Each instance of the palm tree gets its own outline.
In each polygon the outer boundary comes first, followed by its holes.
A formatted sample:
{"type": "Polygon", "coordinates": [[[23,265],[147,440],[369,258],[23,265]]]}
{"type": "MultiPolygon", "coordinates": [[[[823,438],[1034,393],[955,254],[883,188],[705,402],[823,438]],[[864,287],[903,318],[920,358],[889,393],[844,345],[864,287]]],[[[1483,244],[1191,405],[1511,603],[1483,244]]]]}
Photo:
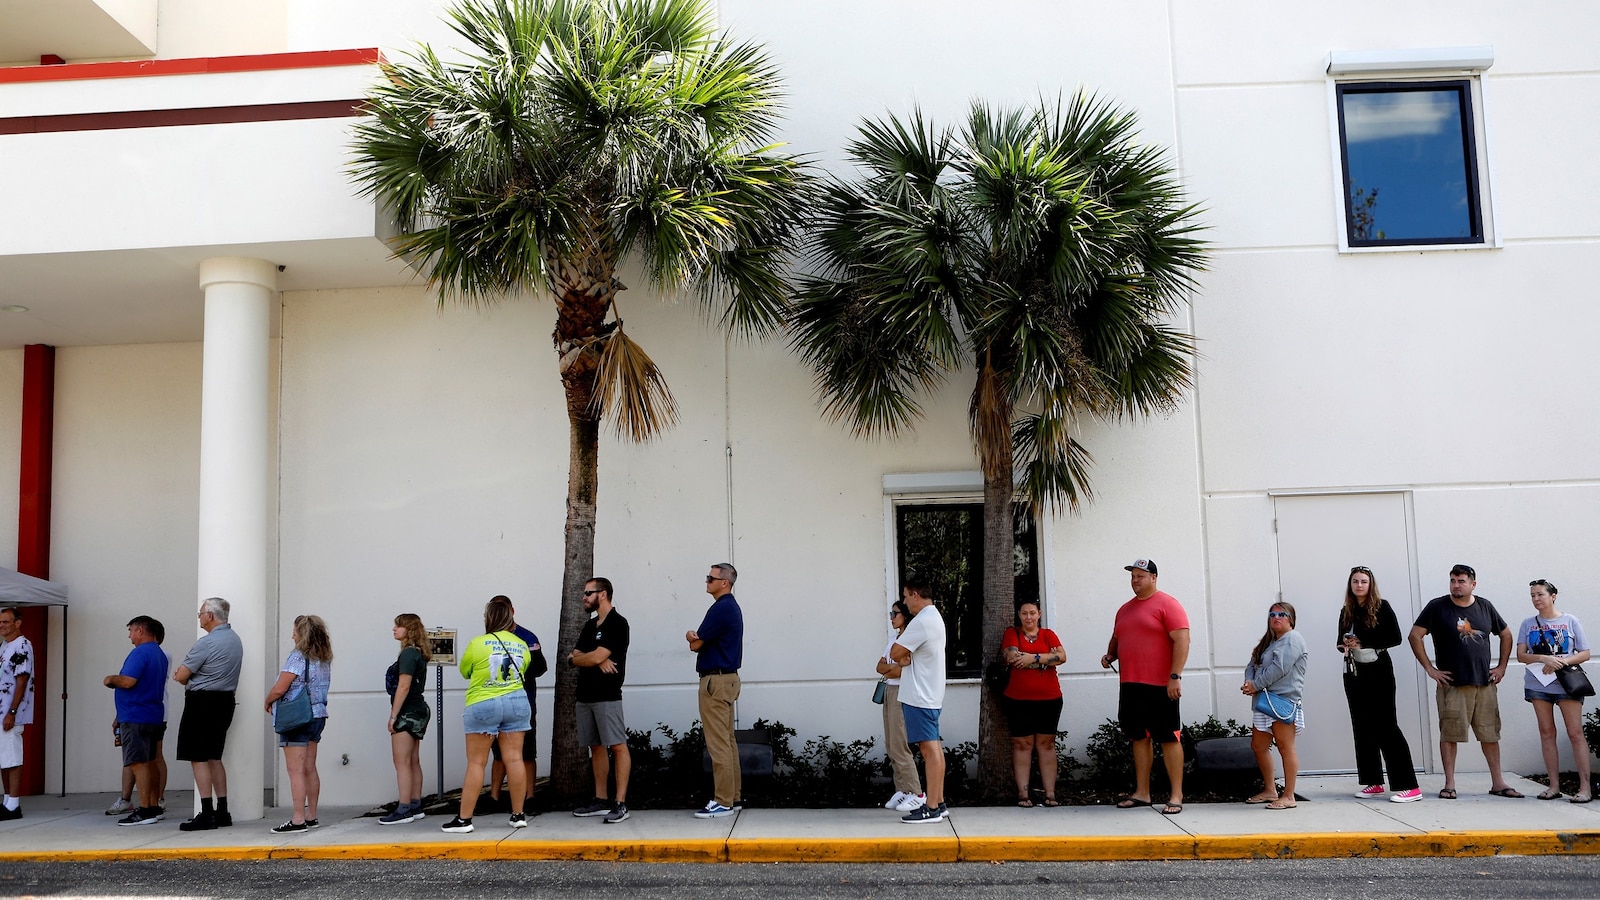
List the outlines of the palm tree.
{"type": "MultiPolygon", "coordinates": [[[[983,646],[993,653],[1013,616],[1013,513],[1019,492],[1035,513],[1076,508],[1092,497],[1087,474],[1092,459],[1077,437],[1086,420],[1116,420],[1171,411],[1190,388],[1194,341],[1170,321],[1186,301],[1206,260],[1195,206],[1186,203],[1161,150],[1138,143],[1135,116],[1082,93],[1069,101],[1006,111],[975,102],[961,131],[932,126],[921,114],[866,122],[847,150],[861,177],[827,184],[813,243],[815,275],[802,282],[792,318],[794,347],[813,368],[825,414],[863,436],[901,433],[922,417],[921,400],[952,376],[972,376],[968,424],[984,479],[983,646]]],[[[996,795],[1010,783],[1010,758],[996,696],[985,686],[980,716],[980,774],[986,794],[996,795]]]]}
{"type": "MultiPolygon", "coordinates": [[[[739,335],[763,335],[781,324],[791,288],[786,276],[809,197],[805,164],[772,145],[780,94],[777,72],[758,46],[719,35],[708,0],[462,0],[448,12],[448,23],[465,43],[464,55],[442,57],[426,45],[382,68],[387,80],[373,89],[355,135],[353,176],[364,191],[392,207],[400,232],[395,253],[416,267],[445,301],[492,305],[509,297],[549,295],[557,306],[553,344],[571,434],[558,659],[566,658],[584,621],[580,590],[593,573],[600,423],[607,418],[624,440],[647,441],[675,422],[676,407],[660,369],[624,331],[617,305],[619,265],[632,260],[659,291],[692,293],[710,317],[739,335]]],[[[557,792],[574,796],[588,791],[588,768],[575,739],[575,673],[557,665],[552,769],[557,792]]]]}

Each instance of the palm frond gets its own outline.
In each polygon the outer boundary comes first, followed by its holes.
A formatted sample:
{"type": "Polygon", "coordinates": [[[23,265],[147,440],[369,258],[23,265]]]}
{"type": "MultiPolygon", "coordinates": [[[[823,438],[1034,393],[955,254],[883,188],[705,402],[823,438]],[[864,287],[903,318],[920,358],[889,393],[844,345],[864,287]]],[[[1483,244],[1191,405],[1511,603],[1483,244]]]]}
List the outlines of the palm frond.
{"type": "Polygon", "coordinates": [[[594,398],[598,413],[611,419],[617,437],[636,442],[647,442],[677,422],[677,407],[663,374],[646,352],[626,335],[618,322],[616,328],[598,341],[599,347],[594,398]]]}

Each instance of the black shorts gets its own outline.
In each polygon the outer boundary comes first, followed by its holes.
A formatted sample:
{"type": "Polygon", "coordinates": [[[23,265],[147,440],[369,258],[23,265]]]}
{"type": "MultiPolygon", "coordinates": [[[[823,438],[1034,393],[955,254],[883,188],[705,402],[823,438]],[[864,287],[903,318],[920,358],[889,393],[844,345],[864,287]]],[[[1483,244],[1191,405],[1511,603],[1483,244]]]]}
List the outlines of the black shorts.
{"type": "Polygon", "coordinates": [[[1010,734],[1015,738],[1037,735],[1055,735],[1058,730],[1060,715],[1063,708],[1063,697],[1045,700],[1025,700],[1003,697],[1002,705],[1010,734]]]}
{"type": "Polygon", "coordinates": [[[231,691],[204,691],[196,690],[185,693],[185,705],[179,727],[176,758],[181,761],[202,762],[222,759],[226,738],[235,712],[235,694],[231,691]]]}
{"type": "Polygon", "coordinates": [[[1120,685],[1118,722],[1125,736],[1134,741],[1153,738],[1156,743],[1164,744],[1179,741],[1182,729],[1178,700],[1168,697],[1167,686],[1136,683],[1124,683],[1120,685]]]}

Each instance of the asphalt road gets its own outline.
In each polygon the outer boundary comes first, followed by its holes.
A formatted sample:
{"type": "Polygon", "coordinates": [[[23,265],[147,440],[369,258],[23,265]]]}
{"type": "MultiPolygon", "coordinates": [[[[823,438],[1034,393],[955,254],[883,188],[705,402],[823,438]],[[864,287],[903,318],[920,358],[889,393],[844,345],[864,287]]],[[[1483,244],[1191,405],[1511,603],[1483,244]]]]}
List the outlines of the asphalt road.
{"type": "Polygon", "coordinates": [[[360,897],[405,898],[674,898],[937,898],[1015,898],[1020,890],[1036,896],[1172,900],[1253,897],[1304,900],[1321,897],[1447,898],[1600,898],[1600,858],[1579,856],[1401,860],[1274,860],[1185,862],[944,864],[922,865],[771,864],[767,865],[412,861],[408,862],[333,861],[54,863],[8,864],[0,868],[0,896],[83,897],[356,898],[360,897]]]}

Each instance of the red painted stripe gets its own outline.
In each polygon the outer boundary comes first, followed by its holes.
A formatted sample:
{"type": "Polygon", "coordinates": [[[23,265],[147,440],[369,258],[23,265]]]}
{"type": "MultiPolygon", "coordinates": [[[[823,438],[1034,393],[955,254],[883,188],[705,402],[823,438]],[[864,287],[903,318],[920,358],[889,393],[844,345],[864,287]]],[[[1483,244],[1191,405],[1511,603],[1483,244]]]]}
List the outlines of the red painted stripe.
{"type": "MultiPolygon", "coordinates": [[[[52,494],[54,376],[55,347],[33,344],[24,346],[17,558],[17,571],[40,578],[49,578],[52,494]]],[[[48,670],[47,609],[23,610],[23,631],[35,648],[34,700],[35,704],[34,724],[24,731],[24,761],[21,774],[23,795],[43,793],[47,701],[46,674],[48,670]]]]}
{"type": "Polygon", "coordinates": [[[152,110],[0,118],[0,135],[107,130],[270,121],[281,121],[361,116],[364,100],[333,100],[239,106],[152,110]]]}
{"type": "Polygon", "coordinates": [[[352,66],[381,62],[385,58],[378,48],[351,49],[205,58],[159,59],[121,62],[84,63],[61,65],[8,67],[0,68],[0,84],[62,81],[109,78],[204,74],[352,66]]]}
{"type": "Polygon", "coordinates": [[[54,346],[31,344],[24,347],[17,564],[17,571],[40,578],[49,578],[52,464],[53,452],[54,346]]]}

